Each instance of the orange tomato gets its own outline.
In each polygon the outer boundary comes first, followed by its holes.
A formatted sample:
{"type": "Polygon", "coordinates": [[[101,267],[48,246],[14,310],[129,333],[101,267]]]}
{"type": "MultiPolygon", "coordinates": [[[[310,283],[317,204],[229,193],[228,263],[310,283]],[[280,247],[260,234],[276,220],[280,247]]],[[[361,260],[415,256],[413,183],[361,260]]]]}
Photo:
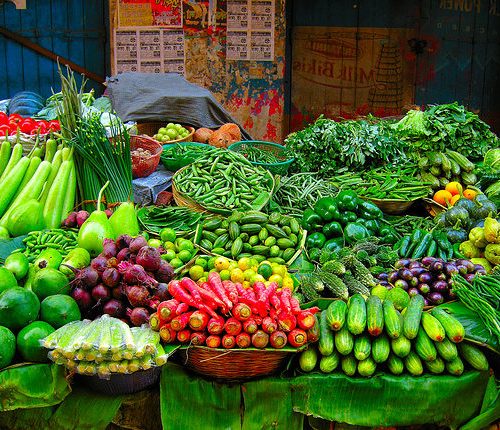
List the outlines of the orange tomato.
{"type": "Polygon", "coordinates": [[[456,194],[455,196],[454,194],[450,201],[450,205],[452,206],[461,198],[460,194],[456,194]]]}
{"type": "Polygon", "coordinates": [[[434,194],[433,199],[434,201],[444,206],[448,206],[450,203],[453,196],[452,195],[449,191],[445,190],[439,190],[434,194]]]}
{"type": "Polygon", "coordinates": [[[463,190],[463,187],[459,182],[453,181],[451,182],[450,182],[445,186],[445,190],[450,192],[453,196],[462,194],[463,190]]]}
{"type": "Polygon", "coordinates": [[[468,199],[471,200],[475,200],[473,199],[477,196],[478,192],[474,190],[470,189],[467,189],[463,191],[463,196],[468,199]]]}

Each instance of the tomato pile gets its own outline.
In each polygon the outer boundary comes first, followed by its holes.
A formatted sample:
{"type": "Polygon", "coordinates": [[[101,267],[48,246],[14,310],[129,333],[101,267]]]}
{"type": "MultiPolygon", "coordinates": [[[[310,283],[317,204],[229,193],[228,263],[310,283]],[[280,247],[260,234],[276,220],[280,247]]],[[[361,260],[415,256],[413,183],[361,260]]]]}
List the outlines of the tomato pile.
{"type": "Polygon", "coordinates": [[[0,112],[0,136],[13,135],[19,131],[29,135],[42,135],[51,132],[60,130],[60,126],[59,121],[55,120],[48,121],[44,120],[39,120],[29,117],[25,118],[18,114],[14,114],[8,115],[4,112],[0,112]]]}

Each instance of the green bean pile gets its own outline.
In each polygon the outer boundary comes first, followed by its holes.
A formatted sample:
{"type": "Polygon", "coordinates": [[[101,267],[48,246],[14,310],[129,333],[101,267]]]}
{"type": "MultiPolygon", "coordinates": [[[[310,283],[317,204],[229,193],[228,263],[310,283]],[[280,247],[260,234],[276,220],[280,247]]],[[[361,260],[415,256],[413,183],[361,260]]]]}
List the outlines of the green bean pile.
{"type": "Polygon", "coordinates": [[[174,206],[148,206],[140,209],[138,213],[138,219],[142,227],[149,232],[159,234],[163,228],[168,227],[174,229],[179,236],[184,236],[194,231],[202,216],[201,214],[193,211],[186,207],[174,206]]]}
{"type": "Polygon", "coordinates": [[[191,158],[195,159],[214,148],[207,145],[202,146],[196,145],[184,145],[176,144],[169,148],[164,150],[161,155],[161,158],[169,159],[182,157],[183,158],[191,158]]]}
{"type": "Polygon", "coordinates": [[[402,236],[410,234],[415,230],[420,229],[428,231],[432,230],[435,226],[435,223],[432,217],[425,217],[409,215],[399,216],[394,215],[390,215],[384,214],[384,221],[388,223],[402,236]]]}
{"type": "Polygon", "coordinates": [[[238,208],[245,209],[261,209],[269,199],[274,187],[274,180],[271,174],[265,169],[253,165],[240,154],[224,149],[217,149],[201,157],[193,163],[180,170],[174,175],[173,182],[175,187],[179,192],[195,201],[209,211],[219,213],[228,212],[238,208]]]}
{"type": "Polygon", "coordinates": [[[24,240],[23,238],[23,242],[26,247],[22,252],[27,256],[30,263],[34,261],[45,248],[53,248],[60,252],[63,257],[66,256],[69,251],[77,247],[77,240],[78,234],[77,230],[65,230],[56,228],[47,230],[30,232],[24,240]]]}
{"type": "Polygon", "coordinates": [[[287,152],[285,147],[281,150],[279,154],[266,150],[261,149],[255,146],[248,145],[244,145],[242,148],[236,151],[252,162],[266,163],[269,164],[279,163],[285,161],[290,158],[287,152]]]}

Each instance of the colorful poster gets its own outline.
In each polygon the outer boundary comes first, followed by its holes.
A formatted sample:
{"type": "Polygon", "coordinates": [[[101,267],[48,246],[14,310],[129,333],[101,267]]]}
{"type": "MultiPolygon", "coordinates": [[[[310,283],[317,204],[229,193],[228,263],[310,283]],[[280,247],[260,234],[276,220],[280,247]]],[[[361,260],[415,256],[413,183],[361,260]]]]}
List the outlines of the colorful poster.
{"type": "Polygon", "coordinates": [[[118,21],[119,27],[148,26],[157,26],[182,27],[182,0],[118,0],[118,21]]]}
{"type": "Polygon", "coordinates": [[[202,31],[207,29],[210,23],[209,6],[209,1],[184,0],[183,9],[183,27],[185,31],[197,32],[202,31]]]}
{"type": "Polygon", "coordinates": [[[153,25],[176,27],[182,27],[182,0],[150,0],[153,20],[153,25]]]}

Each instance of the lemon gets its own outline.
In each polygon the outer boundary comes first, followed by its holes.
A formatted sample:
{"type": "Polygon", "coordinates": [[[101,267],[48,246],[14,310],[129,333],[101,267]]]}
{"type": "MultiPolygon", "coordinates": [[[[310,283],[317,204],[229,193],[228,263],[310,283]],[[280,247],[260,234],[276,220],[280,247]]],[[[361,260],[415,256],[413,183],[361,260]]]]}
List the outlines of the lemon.
{"type": "Polygon", "coordinates": [[[178,258],[185,263],[186,263],[190,260],[192,256],[192,252],[191,252],[187,250],[182,250],[177,254],[177,258],[178,258]]]}
{"type": "Polygon", "coordinates": [[[161,255],[162,259],[163,259],[169,262],[176,257],[176,254],[174,250],[172,249],[167,249],[165,253],[161,255]]]}
{"type": "Polygon", "coordinates": [[[177,258],[173,258],[170,262],[170,265],[175,269],[182,267],[184,264],[184,262],[183,261],[176,257],[177,258]]]}
{"type": "Polygon", "coordinates": [[[272,274],[273,276],[273,270],[270,264],[264,262],[260,264],[258,268],[257,273],[261,275],[266,279],[268,279],[272,274]]]}
{"type": "Polygon", "coordinates": [[[229,270],[231,271],[240,267],[238,267],[238,262],[234,261],[230,261],[228,269],[229,270]]]}
{"type": "Polygon", "coordinates": [[[288,275],[282,278],[282,287],[290,289],[292,291],[294,291],[294,284],[293,279],[289,276],[288,275]]]}
{"type": "Polygon", "coordinates": [[[205,276],[202,277],[197,281],[202,284],[208,281],[206,280],[209,279],[205,276]]]}
{"type": "MultiPolygon", "coordinates": [[[[251,281],[253,277],[255,277],[257,274],[251,269],[247,269],[243,271],[244,279],[247,281],[251,281]]],[[[242,270],[244,269],[239,268],[242,270]]]]}
{"type": "Polygon", "coordinates": [[[250,258],[246,257],[242,257],[238,262],[238,266],[241,270],[245,271],[251,267],[251,263],[250,258]]]}
{"type": "Polygon", "coordinates": [[[231,281],[237,283],[235,282],[243,283],[245,280],[244,274],[242,270],[238,268],[234,268],[230,273],[230,277],[231,281]]]}
{"type": "Polygon", "coordinates": [[[217,257],[210,257],[207,262],[207,269],[213,269],[215,266],[215,261],[217,257]]]}
{"type": "Polygon", "coordinates": [[[231,272],[229,270],[225,269],[224,269],[219,272],[222,281],[227,280],[229,280],[231,277],[231,272]]]}
{"type": "Polygon", "coordinates": [[[268,280],[270,281],[268,282],[273,282],[277,284],[280,287],[282,287],[283,283],[283,279],[280,275],[274,274],[275,275],[271,275],[268,280]]]}
{"type": "Polygon", "coordinates": [[[371,295],[377,296],[382,300],[384,300],[386,298],[387,294],[388,291],[386,287],[382,285],[376,285],[371,291],[371,295]]]}
{"type": "Polygon", "coordinates": [[[202,257],[197,257],[195,261],[195,264],[202,267],[203,269],[207,269],[208,265],[208,263],[207,259],[202,257]]]}
{"type": "Polygon", "coordinates": [[[195,264],[189,270],[189,276],[192,280],[197,281],[201,278],[202,278],[204,274],[204,270],[203,267],[200,266],[195,264]]]}
{"type": "Polygon", "coordinates": [[[221,271],[229,268],[230,263],[228,259],[226,257],[220,256],[218,257],[217,257],[214,263],[214,266],[217,271],[221,271]]]}
{"type": "Polygon", "coordinates": [[[272,265],[272,274],[275,275],[279,275],[284,278],[287,274],[287,271],[286,266],[277,264],[273,264],[275,265],[272,265]]]}

